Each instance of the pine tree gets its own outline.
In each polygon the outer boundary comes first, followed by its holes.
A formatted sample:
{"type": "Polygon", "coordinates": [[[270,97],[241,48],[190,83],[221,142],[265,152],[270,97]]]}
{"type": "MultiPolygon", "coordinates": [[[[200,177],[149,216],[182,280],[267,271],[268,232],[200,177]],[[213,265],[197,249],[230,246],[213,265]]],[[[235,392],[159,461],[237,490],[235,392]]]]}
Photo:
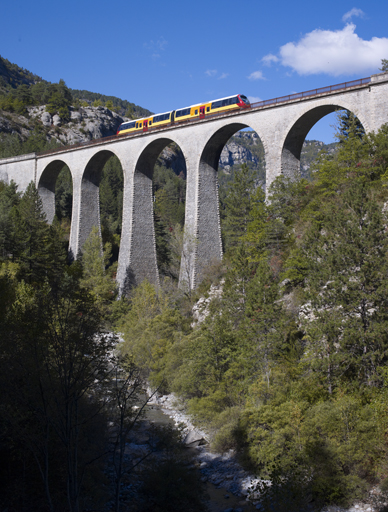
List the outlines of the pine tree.
{"type": "Polygon", "coordinates": [[[387,72],[388,70],[388,59],[382,59],[381,62],[381,66],[380,71],[385,72],[387,72]]]}
{"type": "Polygon", "coordinates": [[[41,199],[35,185],[31,182],[28,186],[18,205],[17,209],[12,209],[12,216],[14,235],[14,246],[12,249],[13,255],[22,265],[24,278],[29,282],[40,282],[45,278],[51,257],[49,248],[50,242],[50,227],[47,223],[41,199]]]}
{"type": "Polygon", "coordinates": [[[355,181],[346,188],[343,193],[331,201],[325,211],[320,225],[314,224],[304,243],[304,254],[309,260],[309,273],[307,281],[308,301],[305,307],[305,326],[311,349],[315,354],[316,369],[322,374],[330,394],[339,379],[355,379],[364,384],[372,384],[377,377],[378,368],[387,361],[388,347],[388,262],[387,257],[388,245],[386,230],[387,219],[381,205],[375,200],[373,191],[365,183],[355,181]]]}
{"type": "Polygon", "coordinates": [[[365,135],[365,131],[359,119],[349,110],[348,110],[338,112],[337,117],[337,129],[336,136],[337,140],[341,143],[349,139],[349,137],[362,139],[365,135]]]}

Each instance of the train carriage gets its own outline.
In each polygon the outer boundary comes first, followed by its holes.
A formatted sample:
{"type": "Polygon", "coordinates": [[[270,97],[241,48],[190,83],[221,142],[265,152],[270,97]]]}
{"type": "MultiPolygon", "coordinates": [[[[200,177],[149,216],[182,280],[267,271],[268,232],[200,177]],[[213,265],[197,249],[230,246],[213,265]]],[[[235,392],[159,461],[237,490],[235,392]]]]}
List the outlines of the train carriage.
{"type": "Polygon", "coordinates": [[[145,118],[142,118],[134,121],[130,121],[122,124],[118,127],[117,135],[121,135],[136,132],[147,131],[151,128],[157,128],[171,123],[171,119],[173,116],[173,112],[166,112],[168,113],[159,114],[145,118]]]}
{"type": "Polygon", "coordinates": [[[210,102],[193,105],[189,107],[144,118],[124,123],[118,127],[117,135],[127,134],[136,132],[147,131],[149,129],[162,127],[173,123],[177,123],[194,119],[203,119],[208,115],[241,109],[245,109],[250,107],[250,102],[246,96],[240,94],[224,98],[210,102]]]}

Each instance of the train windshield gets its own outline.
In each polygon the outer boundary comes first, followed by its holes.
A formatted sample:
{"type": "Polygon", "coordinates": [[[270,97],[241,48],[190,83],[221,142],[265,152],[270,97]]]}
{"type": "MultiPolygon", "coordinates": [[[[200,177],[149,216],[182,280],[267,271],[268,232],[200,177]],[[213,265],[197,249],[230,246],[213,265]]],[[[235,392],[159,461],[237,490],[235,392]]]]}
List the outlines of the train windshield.
{"type": "Polygon", "coordinates": [[[250,103],[250,102],[246,96],[244,95],[240,95],[241,100],[246,104],[249,105],[250,103]]]}

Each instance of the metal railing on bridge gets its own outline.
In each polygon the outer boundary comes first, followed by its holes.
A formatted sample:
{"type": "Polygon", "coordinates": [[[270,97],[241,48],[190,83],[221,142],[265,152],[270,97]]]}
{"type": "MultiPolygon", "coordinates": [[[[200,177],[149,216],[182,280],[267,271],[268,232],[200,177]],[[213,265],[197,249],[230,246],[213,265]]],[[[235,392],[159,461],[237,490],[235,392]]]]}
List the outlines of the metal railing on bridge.
{"type": "Polygon", "coordinates": [[[319,95],[325,93],[336,92],[341,90],[348,89],[353,87],[365,85],[371,82],[371,78],[369,77],[365,78],[359,79],[353,81],[345,82],[338,84],[315,89],[299,93],[294,93],[289,95],[276,98],[253,103],[251,105],[252,108],[258,108],[271,105],[285,102],[319,95]]]}

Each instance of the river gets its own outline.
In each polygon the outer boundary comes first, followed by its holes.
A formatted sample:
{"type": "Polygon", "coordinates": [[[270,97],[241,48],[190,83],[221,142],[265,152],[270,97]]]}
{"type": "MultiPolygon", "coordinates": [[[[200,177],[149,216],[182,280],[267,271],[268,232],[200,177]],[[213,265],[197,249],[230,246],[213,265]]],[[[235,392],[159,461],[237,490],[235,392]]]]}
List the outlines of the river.
{"type": "MultiPolygon", "coordinates": [[[[249,475],[237,462],[231,454],[216,454],[209,451],[206,445],[195,447],[190,447],[186,448],[193,455],[197,469],[200,473],[200,477],[206,484],[206,489],[208,497],[208,503],[209,512],[252,512],[257,510],[257,507],[246,501],[245,496],[240,494],[244,491],[244,486],[249,480],[249,475]]],[[[189,424],[189,429],[193,428],[187,417],[173,408],[173,399],[167,399],[163,396],[162,399],[156,400],[147,406],[146,419],[158,425],[172,425],[175,427],[176,423],[182,423],[189,424]],[[162,403],[154,403],[158,401],[162,403]]]]}

